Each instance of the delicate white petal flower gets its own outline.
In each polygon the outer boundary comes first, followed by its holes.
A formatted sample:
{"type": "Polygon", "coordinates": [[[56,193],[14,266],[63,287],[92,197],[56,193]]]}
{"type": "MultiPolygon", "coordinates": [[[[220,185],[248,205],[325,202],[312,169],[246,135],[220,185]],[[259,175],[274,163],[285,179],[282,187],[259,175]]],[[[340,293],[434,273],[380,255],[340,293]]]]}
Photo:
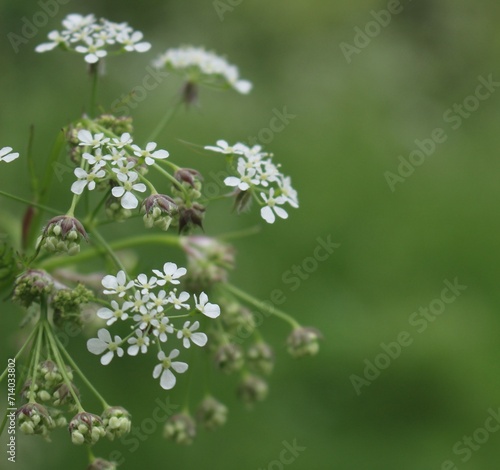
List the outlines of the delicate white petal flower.
{"type": "Polygon", "coordinates": [[[113,138],[111,143],[109,145],[115,146],[115,147],[120,149],[124,147],[125,146],[130,145],[133,143],[133,139],[129,133],[124,133],[119,137],[121,138],[113,138]]]}
{"type": "Polygon", "coordinates": [[[171,292],[170,293],[169,299],[170,303],[174,306],[174,308],[178,310],[182,308],[188,309],[190,308],[189,304],[183,303],[184,302],[188,300],[190,296],[190,294],[184,291],[181,292],[177,298],[176,294],[176,290],[175,290],[171,292]]]}
{"type": "Polygon", "coordinates": [[[179,284],[180,282],[178,279],[186,274],[187,270],[183,267],[178,268],[176,264],[171,262],[166,262],[163,267],[163,272],[154,269],[153,272],[158,278],[158,285],[163,286],[167,283],[175,284],[179,284]]]}
{"type": "Polygon", "coordinates": [[[261,215],[264,220],[269,223],[274,223],[275,219],[275,213],[279,218],[285,219],[288,217],[288,213],[284,209],[278,206],[285,203],[286,199],[282,196],[274,197],[274,190],[272,187],[269,192],[269,196],[261,192],[261,196],[267,205],[261,208],[261,215]]]}
{"type": "Polygon", "coordinates": [[[123,208],[128,209],[135,209],[138,205],[138,199],[131,191],[145,192],[147,188],[144,183],[135,183],[139,175],[135,172],[131,172],[126,176],[126,180],[120,180],[119,182],[121,186],[115,186],[112,190],[112,194],[116,197],[121,199],[121,204],[123,208]]]}
{"type": "Polygon", "coordinates": [[[148,308],[154,308],[159,312],[163,312],[164,308],[164,304],[165,305],[169,303],[169,299],[167,296],[167,292],[164,290],[160,290],[157,295],[153,293],[151,293],[149,297],[149,301],[147,305],[148,308]]]}
{"type": "Polygon", "coordinates": [[[218,140],[216,143],[217,146],[204,146],[205,149],[225,154],[234,154],[243,155],[247,147],[240,143],[237,143],[231,147],[226,140],[218,140]]]}
{"type": "Polygon", "coordinates": [[[206,345],[208,338],[206,334],[200,332],[196,332],[200,325],[198,321],[196,321],[191,325],[191,321],[186,321],[183,326],[183,329],[178,331],[177,338],[183,340],[183,346],[186,348],[190,348],[190,344],[191,342],[198,346],[202,347],[206,345]]]}
{"type": "Polygon", "coordinates": [[[129,338],[127,342],[131,345],[127,348],[127,353],[132,356],[136,356],[140,350],[142,354],[146,353],[150,343],[150,338],[141,330],[139,329],[135,331],[136,336],[129,338]]]}
{"type": "Polygon", "coordinates": [[[104,133],[98,133],[94,135],[88,130],[83,129],[78,132],[77,136],[80,142],[79,143],[80,146],[90,146],[94,148],[97,148],[109,142],[110,138],[104,137],[104,133]]]}
{"type": "Polygon", "coordinates": [[[100,359],[102,365],[106,365],[110,363],[114,356],[115,352],[120,357],[122,357],[124,353],[123,349],[119,345],[123,342],[119,336],[115,336],[113,341],[109,332],[105,328],[98,330],[98,338],[92,338],[87,341],[87,348],[92,354],[99,355],[107,351],[100,359]]]}
{"type": "Polygon", "coordinates": [[[165,316],[160,319],[159,321],[157,317],[151,320],[151,324],[153,327],[153,334],[158,337],[161,342],[166,342],[168,338],[166,333],[171,334],[174,332],[173,326],[169,324],[169,318],[165,316]]]}
{"type": "Polygon", "coordinates": [[[130,289],[134,285],[133,281],[127,281],[125,273],[123,270],[118,272],[116,277],[111,275],[106,275],[101,282],[104,288],[106,289],[102,292],[107,295],[111,295],[115,294],[119,296],[119,297],[123,297],[128,289],[130,289]]]}
{"type": "Polygon", "coordinates": [[[139,329],[143,330],[147,329],[151,325],[153,325],[157,318],[158,312],[154,309],[148,309],[145,307],[140,308],[140,313],[136,314],[133,318],[138,324],[139,329]]]}
{"type": "Polygon", "coordinates": [[[175,385],[177,379],[170,369],[172,369],[178,373],[184,373],[188,368],[188,364],[183,362],[171,361],[179,355],[179,350],[173,349],[167,358],[163,351],[160,351],[157,356],[160,364],[156,365],[153,371],[153,378],[160,378],[160,384],[163,389],[168,390],[172,389],[175,385]]]}
{"type": "Polygon", "coordinates": [[[153,276],[152,277],[148,279],[147,275],[142,273],[137,276],[137,278],[134,283],[136,287],[141,288],[141,293],[143,294],[147,294],[150,290],[155,288],[157,284],[157,278],[153,276]]]}
{"type": "Polygon", "coordinates": [[[7,163],[11,162],[18,158],[19,157],[19,153],[11,153],[13,149],[10,147],[5,147],[0,150],[0,162],[3,161],[7,163]]]}
{"type": "Polygon", "coordinates": [[[119,319],[122,320],[126,320],[128,317],[128,313],[125,313],[133,306],[133,302],[125,301],[121,307],[114,299],[111,303],[113,310],[106,307],[101,308],[97,313],[97,317],[107,320],[106,324],[109,326],[111,325],[119,319]]]}
{"type": "Polygon", "coordinates": [[[206,316],[213,319],[218,317],[220,314],[220,309],[219,305],[208,302],[208,297],[206,293],[202,292],[198,300],[195,294],[194,296],[196,309],[206,316]]]}

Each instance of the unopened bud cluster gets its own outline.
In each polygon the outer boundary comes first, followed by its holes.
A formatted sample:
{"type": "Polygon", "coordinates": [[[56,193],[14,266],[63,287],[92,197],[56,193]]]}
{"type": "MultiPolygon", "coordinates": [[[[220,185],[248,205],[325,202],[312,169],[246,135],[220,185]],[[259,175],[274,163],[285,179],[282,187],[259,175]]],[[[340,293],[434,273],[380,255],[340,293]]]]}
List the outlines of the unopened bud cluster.
{"type": "Polygon", "coordinates": [[[82,238],[88,241],[88,236],[83,226],[76,218],[67,216],[58,216],[49,220],[45,228],[40,242],[42,248],[50,252],[57,253],[66,253],[69,255],[76,255],[80,250],[80,243],[82,238]]]}

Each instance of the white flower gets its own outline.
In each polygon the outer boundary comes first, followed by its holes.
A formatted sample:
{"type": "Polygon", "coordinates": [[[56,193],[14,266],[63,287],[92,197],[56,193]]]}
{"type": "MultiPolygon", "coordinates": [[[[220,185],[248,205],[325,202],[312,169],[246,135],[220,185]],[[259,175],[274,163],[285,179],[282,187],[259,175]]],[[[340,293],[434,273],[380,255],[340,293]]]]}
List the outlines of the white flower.
{"type": "Polygon", "coordinates": [[[200,295],[199,302],[195,294],[194,296],[196,309],[200,311],[203,314],[210,318],[217,318],[220,314],[220,309],[219,305],[208,302],[208,296],[203,291],[200,295]]]}
{"type": "Polygon", "coordinates": [[[142,307],[139,314],[133,316],[134,321],[138,322],[139,329],[144,330],[154,323],[153,322],[157,316],[157,310],[153,309],[149,310],[144,307],[142,307]]]}
{"type": "Polygon", "coordinates": [[[52,31],[48,34],[48,38],[51,42],[39,44],[35,49],[36,52],[41,53],[49,51],[54,49],[61,44],[68,45],[68,35],[62,35],[57,31],[52,31]]]}
{"type": "Polygon", "coordinates": [[[93,136],[91,132],[84,129],[79,131],[77,135],[80,142],[79,145],[82,146],[90,146],[94,148],[97,148],[109,142],[110,138],[104,137],[104,133],[98,133],[93,136]]]}
{"type": "Polygon", "coordinates": [[[169,318],[165,316],[159,320],[155,318],[151,320],[151,324],[153,327],[153,334],[158,337],[161,342],[167,342],[167,333],[171,335],[174,331],[173,326],[169,324],[169,318]]]}
{"type": "Polygon", "coordinates": [[[124,320],[128,319],[128,313],[125,313],[133,306],[133,302],[125,301],[121,307],[115,300],[111,301],[112,310],[106,307],[101,308],[97,313],[97,317],[107,320],[106,324],[109,326],[111,325],[119,319],[124,320]]]}
{"type": "Polygon", "coordinates": [[[137,312],[141,310],[141,308],[146,308],[146,305],[149,300],[150,296],[151,295],[147,294],[143,295],[141,292],[137,291],[134,297],[130,296],[129,300],[133,302],[133,312],[137,312]]]}
{"type": "Polygon", "coordinates": [[[0,150],[0,162],[3,161],[7,163],[11,162],[13,161],[19,157],[19,153],[11,153],[13,149],[10,147],[5,147],[0,150]]]}
{"type": "Polygon", "coordinates": [[[188,368],[188,364],[181,362],[171,361],[179,356],[179,350],[175,349],[170,352],[168,358],[163,351],[160,351],[157,356],[160,364],[156,365],[153,371],[153,378],[160,378],[160,384],[163,389],[168,390],[172,389],[175,385],[177,379],[170,369],[172,369],[178,373],[184,373],[188,368]]]}
{"type": "Polygon", "coordinates": [[[275,214],[279,216],[280,218],[285,219],[288,217],[288,213],[284,209],[278,206],[287,202],[283,196],[279,196],[274,199],[274,189],[271,187],[268,198],[264,193],[261,193],[261,196],[267,205],[261,208],[261,215],[264,220],[270,224],[274,223],[275,219],[275,214]]]}
{"type": "Polygon", "coordinates": [[[101,282],[106,289],[102,292],[107,295],[111,295],[115,294],[122,298],[125,294],[126,290],[130,289],[134,285],[133,281],[127,282],[125,272],[122,270],[118,272],[116,277],[111,275],[106,275],[101,282]]]}
{"type": "Polygon", "coordinates": [[[96,164],[89,173],[82,168],[76,168],[73,173],[80,179],[73,183],[71,187],[71,191],[75,194],[80,195],[87,185],[89,191],[94,190],[96,186],[95,179],[103,178],[106,174],[101,165],[96,164]]]}
{"type": "Polygon", "coordinates": [[[117,186],[113,187],[112,192],[113,196],[117,198],[121,198],[121,204],[123,208],[128,209],[133,209],[137,208],[138,204],[138,200],[136,196],[131,191],[145,192],[146,188],[145,184],[141,183],[134,183],[138,177],[137,173],[134,172],[129,174],[127,180],[121,181],[120,180],[121,186],[117,186]]]}
{"type": "Polygon", "coordinates": [[[85,16],[78,14],[69,14],[62,22],[63,26],[69,31],[67,32],[73,32],[81,29],[85,27],[90,25],[95,22],[95,16],[92,14],[85,16]]]}
{"type": "Polygon", "coordinates": [[[75,50],[80,53],[85,54],[85,61],[90,64],[96,63],[107,55],[107,51],[101,48],[106,45],[102,39],[98,39],[94,42],[92,38],[88,38],[85,40],[86,46],[81,46],[83,45],[76,46],[75,50]]]}
{"type": "Polygon", "coordinates": [[[163,312],[164,309],[163,306],[169,303],[169,299],[167,296],[167,292],[164,290],[160,290],[158,294],[159,295],[157,295],[153,293],[150,294],[149,299],[148,308],[154,308],[159,312],[163,312]]]}
{"type": "Polygon", "coordinates": [[[217,146],[205,146],[204,148],[208,150],[225,154],[236,154],[243,155],[247,147],[243,144],[237,142],[234,146],[230,146],[227,141],[223,140],[218,140],[216,143],[217,146]]]}
{"type": "Polygon", "coordinates": [[[111,159],[111,155],[102,155],[102,151],[100,147],[95,150],[95,155],[86,152],[82,154],[83,159],[87,160],[90,165],[98,165],[101,167],[106,164],[106,161],[111,159]]]}
{"type": "Polygon", "coordinates": [[[153,272],[158,278],[157,284],[160,286],[164,286],[168,282],[172,284],[179,284],[180,282],[178,279],[186,274],[187,272],[186,268],[182,267],[178,268],[176,264],[171,262],[166,262],[163,267],[163,272],[154,269],[153,272]]]}
{"type": "Polygon", "coordinates": [[[151,48],[151,44],[147,42],[140,42],[143,38],[143,33],[139,31],[135,31],[130,37],[127,33],[122,33],[117,36],[117,41],[125,46],[124,49],[127,51],[146,52],[151,48]]]}
{"type": "Polygon", "coordinates": [[[113,138],[111,143],[109,145],[115,146],[115,147],[120,149],[127,145],[129,145],[133,143],[133,139],[129,133],[124,133],[119,137],[121,138],[113,138]]]}
{"type": "Polygon", "coordinates": [[[281,194],[292,207],[297,208],[299,207],[297,192],[291,185],[291,177],[284,177],[278,180],[278,184],[281,190],[281,194]]]}
{"type": "Polygon", "coordinates": [[[165,150],[155,150],[157,145],[155,142],[151,142],[146,145],[146,149],[142,150],[138,145],[132,145],[132,149],[134,150],[134,155],[145,158],[145,163],[148,165],[152,165],[155,163],[155,159],[165,159],[169,157],[169,152],[165,150]]]}
{"type": "Polygon", "coordinates": [[[240,178],[233,176],[227,177],[223,180],[225,184],[230,187],[238,187],[241,191],[245,191],[249,189],[251,185],[259,184],[259,179],[255,178],[256,172],[257,172],[255,168],[247,168],[245,160],[239,157],[237,170],[240,174],[240,178]]]}
{"type": "Polygon", "coordinates": [[[117,177],[121,182],[125,182],[128,180],[128,176],[135,173],[130,171],[135,167],[135,163],[132,161],[127,162],[124,158],[120,160],[116,162],[116,167],[111,170],[115,173],[116,173],[117,177]]]}
{"type": "Polygon", "coordinates": [[[191,342],[198,346],[202,347],[206,345],[208,338],[206,334],[199,332],[194,332],[199,328],[200,322],[196,321],[190,326],[191,321],[186,321],[183,326],[183,329],[178,331],[177,336],[178,340],[182,338],[184,348],[189,348],[191,342]]]}
{"type": "Polygon", "coordinates": [[[188,308],[190,308],[189,304],[183,303],[184,302],[188,300],[190,296],[190,294],[184,291],[179,294],[179,297],[176,297],[176,292],[175,290],[171,292],[170,293],[169,300],[171,304],[173,304],[174,308],[178,310],[182,308],[190,309],[188,308]]]}
{"type": "Polygon", "coordinates": [[[273,164],[269,162],[263,162],[263,169],[260,165],[258,168],[258,173],[257,178],[259,184],[265,187],[269,186],[269,182],[274,182],[278,181],[278,177],[281,176],[279,171],[277,167],[273,164]]]}
{"type": "Polygon", "coordinates": [[[110,363],[114,356],[115,352],[117,353],[118,357],[122,357],[124,353],[123,349],[119,345],[123,342],[119,336],[115,336],[113,341],[108,330],[103,328],[97,331],[98,338],[92,338],[87,341],[87,348],[92,354],[99,355],[107,351],[100,359],[101,364],[106,365],[110,363]]]}
{"type": "Polygon", "coordinates": [[[152,64],[157,68],[166,68],[182,74],[189,80],[209,86],[220,88],[226,88],[230,87],[241,93],[246,94],[251,90],[252,84],[248,81],[239,79],[239,71],[237,67],[228,63],[226,59],[200,47],[185,46],[180,48],[173,49],[169,49],[156,60],[152,64]]]}
{"type": "Polygon", "coordinates": [[[157,278],[153,276],[152,277],[148,279],[147,275],[140,273],[134,283],[136,287],[137,287],[141,288],[141,292],[142,294],[146,294],[152,289],[156,287],[157,283],[157,278]]]}
{"type": "Polygon", "coordinates": [[[150,338],[139,329],[135,331],[136,336],[129,338],[127,342],[131,345],[127,348],[127,353],[132,356],[136,356],[140,350],[142,354],[146,353],[150,343],[150,338]]]}
{"type": "Polygon", "coordinates": [[[126,160],[126,156],[125,152],[114,147],[111,147],[111,151],[112,153],[109,157],[109,159],[112,165],[116,165],[126,160]]]}

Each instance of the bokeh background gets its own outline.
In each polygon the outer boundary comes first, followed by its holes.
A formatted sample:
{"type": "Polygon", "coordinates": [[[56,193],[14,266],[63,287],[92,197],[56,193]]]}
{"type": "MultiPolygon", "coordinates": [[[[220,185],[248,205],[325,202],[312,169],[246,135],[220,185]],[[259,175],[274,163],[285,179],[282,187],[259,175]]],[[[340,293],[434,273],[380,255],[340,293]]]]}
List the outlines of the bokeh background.
{"type": "MultiPolygon", "coordinates": [[[[401,11],[375,34],[347,59],[340,46],[355,46],[354,38],[390,1],[307,0],[219,2],[230,6],[220,19],[212,1],[68,1],[39,33],[14,51],[6,35],[21,32],[24,17],[31,19],[40,8],[39,2],[4,0],[0,8],[0,144],[25,152],[29,125],[35,124],[37,164],[41,171],[58,130],[85,110],[90,90],[82,58],[57,52],[37,56],[33,50],[68,12],[94,13],[116,21],[127,21],[153,42],[152,52],[109,59],[99,98],[104,108],[142,81],[149,61],[168,47],[184,44],[204,45],[226,55],[256,87],[250,96],[202,90],[200,108],[181,113],[158,140],[178,161],[208,173],[224,167],[180,140],[205,145],[221,138],[244,141],[268,127],[274,111],[285,108],[296,117],[267,144],[299,190],[301,207],[286,221],[263,227],[260,235],[235,241],[239,263],[230,280],[264,300],[274,288],[283,290],[287,300],[281,307],[304,324],[317,326],[325,334],[318,357],[295,361],[285,353],[287,326],[276,320],[265,321],[265,337],[275,345],[278,359],[268,399],[249,413],[235,400],[233,377],[218,377],[215,393],[231,407],[228,424],[215,434],[200,433],[193,447],[180,448],[162,439],[160,430],[146,439],[134,453],[127,446],[99,444],[95,453],[106,457],[115,446],[126,457],[122,469],[152,468],[211,469],[275,469],[285,440],[306,447],[286,469],[438,470],[446,460],[452,460],[458,469],[477,470],[497,468],[500,432],[481,433],[490,410],[500,407],[499,327],[499,174],[498,137],[500,92],[498,88],[454,130],[442,115],[474,94],[481,76],[500,80],[498,24],[500,5],[488,1],[446,0],[401,0],[401,11]],[[417,140],[428,139],[435,128],[443,128],[448,138],[392,192],[384,173],[397,172],[400,155],[407,159],[417,140]],[[414,341],[358,395],[350,381],[382,352],[381,343],[391,343],[405,330],[414,341]],[[446,280],[456,279],[468,288],[420,333],[409,322],[410,315],[440,296],[446,280]],[[292,291],[282,275],[314,254],[319,237],[341,245],[292,291]],[[473,441],[470,453],[453,451],[457,442],[476,433],[482,444],[473,441]]],[[[85,338],[75,338],[69,347],[105,394],[129,409],[137,420],[150,416],[162,389],[151,385],[149,365],[128,359],[104,369],[84,349],[85,338]]],[[[50,444],[18,435],[17,469],[85,468],[85,450],[72,446],[62,430],[50,444]]],[[[167,79],[132,111],[138,140],[145,139],[182,85],[174,77],[167,79]]],[[[206,232],[218,234],[262,224],[257,213],[231,217],[229,201],[214,205],[206,220],[206,232]]],[[[1,363],[14,354],[21,311],[7,302],[1,304],[2,321],[1,363]]],[[[26,169],[22,159],[0,168],[1,189],[29,198],[26,169]]],[[[0,199],[0,222],[4,231],[18,232],[23,205],[0,199]]],[[[68,206],[72,176],[66,173],[61,184],[53,188],[50,204],[63,210],[68,206]]],[[[165,248],[149,247],[139,251],[140,263],[150,267],[157,259],[183,259],[165,248]]],[[[123,227],[107,232],[110,236],[123,236],[123,227]]],[[[142,225],[133,223],[126,230],[140,232],[142,225]]],[[[0,456],[0,468],[7,468],[6,456],[0,456]]]]}

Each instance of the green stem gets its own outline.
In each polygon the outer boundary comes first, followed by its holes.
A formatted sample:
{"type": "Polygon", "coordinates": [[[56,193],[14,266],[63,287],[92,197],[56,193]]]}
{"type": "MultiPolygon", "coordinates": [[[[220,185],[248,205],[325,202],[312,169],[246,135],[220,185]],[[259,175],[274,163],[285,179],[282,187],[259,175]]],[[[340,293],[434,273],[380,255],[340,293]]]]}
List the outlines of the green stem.
{"type": "Polygon", "coordinates": [[[180,106],[182,101],[178,100],[176,104],[171,108],[169,108],[163,117],[149,137],[147,142],[155,141],[158,136],[164,129],[168,123],[175,115],[180,106]]]}
{"type": "Polygon", "coordinates": [[[228,283],[227,283],[220,287],[226,290],[235,295],[235,296],[261,310],[277,317],[287,322],[294,328],[299,328],[300,324],[293,318],[289,315],[275,308],[275,307],[257,299],[236,287],[228,283]]]}
{"type": "MultiPolygon", "coordinates": [[[[39,322],[34,328],[23,345],[14,357],[14,360],[17,360],[18,358],[24,351],[33,338],[37,332],[39,327],[39,322]]],[[[7,375],[8,367],[7,367],[1,375],[0,378],[0,384],[2,381],[5,377],[7,375]]]]}
{"type": "MultiPolygon", "coordinates": [[[[115,251],[136,246],[155,244],[166,245],[181,248],[180,237],[172,235],[162,234],[152,234],[150,235],[141,235],[112,242],[108,245],[110,249],[115,251]]],[[[94,258],[102,253],[102,249],[97,247],[82,252],[74,256],[52,258],[40,264],[40,267],[49,270],[62,266],[74,264],[94,258]]]]}
{"type": "Polygon", "coordinates": [[[86,219],[85,220],[84,225],[91,226],[96,218],[99,211],[105,203],[107,199],[111,193],[111,189],[105,193],[105,194],[90,216],[86,219]]]}
{"type": "MultiPolygon", "coordinates": [[[[36,383],[36,373],[39,362],[40,352],[42,346],[43,338],[43,327],[38,328],[38,329],[38,334],[35,345],[35,351],[34,358],[32,366],[33,366],[31,374],[31,381],[29,391],[29,403],[36,403],[34,391],[36,383]]],[[[44,320],[39,320],[42,321],[44,320]]]]}
{"type": "Polygon", "coordinates": [[[55,334],[54,336],[55,342],[66,358],[71,367],[74,369],[81,379],[85,384],[102,404],[104,409],[110,408],[107,402],[95,388],[92,384],[86,377],[67,351],[55,334]]]}
{"type": "Polygon", "coordinates": [[[90,67],[91,73],[91,81],[92,79],[91,89],[90,113],[91,117],[95,117],[95,112],[97,100],[97,95],[98,73],[98,69],[99,65],[97,62],[96,64],[92,64],[90,67]]]}
{"type": "Polygon", "coordinates": [[[59,350],[55,338],[57,337],[53,333],[50,325],[48,321],[44,321],[44,324],[48,340],[51,347],[54,355],[54,359],[67,386],[70,392],[77,407],[79,412],[83,412],[85,411],[73,387],[72,381],[70,379],[67,373],[66,366],[59,350]]]}
{"type": "Polygon", "coordinates": [[[226,241],[238,239],[257,234],[261,231],[261,227],[262,226],[259,225],[252,227],[240,231],[232,232],[225,234],[219,235],[216,237],[222,241],[226,241]]]}
{"type": "Polygon", "coordinates": [[[50,207],[37,203],[28,200],[8,193],[0,190],[0,195],[7,197],[11,199],[43,210],[60,216],[62,211],[59,211],[50,207]]]}

